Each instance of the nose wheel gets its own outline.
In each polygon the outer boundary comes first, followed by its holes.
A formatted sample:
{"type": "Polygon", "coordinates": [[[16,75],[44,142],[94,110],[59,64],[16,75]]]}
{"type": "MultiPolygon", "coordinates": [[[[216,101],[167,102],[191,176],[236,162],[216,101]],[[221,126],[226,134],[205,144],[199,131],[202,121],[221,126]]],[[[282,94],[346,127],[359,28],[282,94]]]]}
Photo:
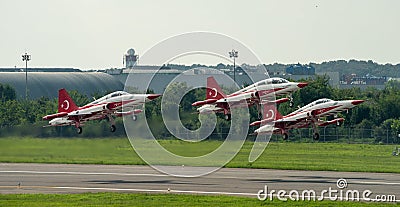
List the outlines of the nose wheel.
{"type": "Polygon", "coordinates": [[[110,130],[111,132],[115,132],[116,130],[116,126],[115,125],[111,125],[110,130]]]}
{"type": "Polygon", "coordinates": [[[80,127],[77,127],[77,133],[80,134],[81,134],[83,130],[82,131],[82,127],[78,126],[80,127]]]}
{"type": "Polygon", "coordinates": [[[287,133],[283,133],[282,137],[283,135],[283,140],[288,140],[289,137],[287,133]]]}
{"type": "Polygon", "coordinates": [[[293,107],[294,106],[294,102],[293,99],[292,94],[289,94],[289,98],[288,96],[289,100],[289,107],[293,107]]]}
{"type": "Polygon", "coordinates": [[[313,135],[313,139],[317,141],[318,139],[319,141],[320,135],[319,133],[318,133],[314,133],[313,135]]]}

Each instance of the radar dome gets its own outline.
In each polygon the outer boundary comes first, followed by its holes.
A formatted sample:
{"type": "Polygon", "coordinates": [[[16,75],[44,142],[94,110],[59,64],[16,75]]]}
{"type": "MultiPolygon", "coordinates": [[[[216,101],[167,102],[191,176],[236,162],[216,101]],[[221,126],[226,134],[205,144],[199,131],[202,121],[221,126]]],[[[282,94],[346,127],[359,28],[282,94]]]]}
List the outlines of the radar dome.
{"type": "Polygon", "coordinates": [[[128,55],[134,55],[135,54],[135,50],[132,48],[127,51],[128,55]]]}

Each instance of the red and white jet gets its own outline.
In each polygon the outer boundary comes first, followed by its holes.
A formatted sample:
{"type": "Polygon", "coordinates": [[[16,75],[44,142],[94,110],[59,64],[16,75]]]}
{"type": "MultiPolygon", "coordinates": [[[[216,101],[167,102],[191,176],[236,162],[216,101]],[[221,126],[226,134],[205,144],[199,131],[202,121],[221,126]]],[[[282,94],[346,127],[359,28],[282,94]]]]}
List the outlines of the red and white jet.
{"type": "Polygon", "coordinates": [[[111,123],[110,131],[114,133],[116,129],[115,124],[114,117],[132,115],[133,120],[137,120],[136,114],[141,113],[142,109],[133,109],[135,106],[142,105],[146,102],[150,101],[162,95],[159,94],[132,94],[122,91],[116,91],[94,101],[81,107],[78,108],[65,89],[60,89],[58,93],[58,113],[49,115],[43,117],[44,120],[50,120],[48,126],[59,126],[74,125],[77,129],[78,134],[82,134],[82,124],[87,121],[102,119],[108,119],[111,123]],[[127,107],[131,109],[130,111],[122,112],[122,107],[127,107]]]}
{"type": "MultiPolygon", "coordinates": [[[[291,94],[295,91],[308,85],[307,83],[290,82],[282,78],[270,78],[257,82],[229,95],[225,95],[218,84],[212,76],[207,78],[206,100],[194,102],[191,106],[201,106],[196,110],[200,113],[223,112],[226,120],[230,120],[231,116],[230,111],[230,106],[243,106],[243,101],[247,107],[248,106],[253,105],[260,102],[263,97],[272,95],[279,96],[291,94]]],[[[284,98],[274,101],[274,103],[279,103],[284,102],[290,100],[292,106],[292,99],[290,95],[290,98],[284,98]]]]}
{"type": "Polygon", "coordinates": [[[335,118],[334,120],[328,121],[321,120],[321,118],[326,117],[332,115],[336,115],[341,112],[346,111],[352,108],[359,104],[364,102],[364,100],[348,100],[336,101],[329,99],[324,98],[315,101],[283,117],[276,109],[274,105],[269,103],[263,104],[263,120],[254,122],[249,125],[254,126],[261,125],[261,127],[255,130],[254,134],[258,134],[275,133],[282,134],[284,140],[288,140],[288,135],[287,131],[291,129],[300,128],[306,128],[310,125],[312,126],[314,131],[313,136],[313,140],[318,140],[320,136],[318,130],[318,126],[326,126],[331,124],[335,124],[339,125],[344,122],[344,118],[335,118]]]}

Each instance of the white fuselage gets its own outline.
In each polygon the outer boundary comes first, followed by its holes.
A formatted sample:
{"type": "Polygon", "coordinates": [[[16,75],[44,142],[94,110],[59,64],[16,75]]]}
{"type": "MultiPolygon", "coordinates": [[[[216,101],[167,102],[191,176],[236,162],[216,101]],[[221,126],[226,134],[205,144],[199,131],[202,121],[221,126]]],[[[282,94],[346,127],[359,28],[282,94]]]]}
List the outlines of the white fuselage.
{"type": "Polygon", "coordinates": [[[199,113],[207,113],[213,111],[219,111],[224,109],[216,106],[216,104],[223,103],[235,103],[252,100],[267,98],[268,101],[272,97],[286,95],[294,92],[308,84],[304,83],[290,82],[284,79],[280,78],[270,78],[268,79],[262,80],[246,87],[238,91],[216,101],[215,104],[206,104],[201,107],[197,109],[199,113]],[[256,92],[260,96],[261,97],[257,97],[256,92]]]}
{"type": "Polygon", "coordinates": [[[292,126],[301,126],[309,122],[319,122],[318,118],[324,117],[346,111],[350,109],[363,102],[362,100],[350,100],[336,101],[329,99],[319,99],[285,116],[280,119],[273,121],[266,122],[267,124],[262,126],[254,131],[257,133],[271,133],[276,130],[281,129],[276,127],[278,123],[292,123],[292,126]]]}

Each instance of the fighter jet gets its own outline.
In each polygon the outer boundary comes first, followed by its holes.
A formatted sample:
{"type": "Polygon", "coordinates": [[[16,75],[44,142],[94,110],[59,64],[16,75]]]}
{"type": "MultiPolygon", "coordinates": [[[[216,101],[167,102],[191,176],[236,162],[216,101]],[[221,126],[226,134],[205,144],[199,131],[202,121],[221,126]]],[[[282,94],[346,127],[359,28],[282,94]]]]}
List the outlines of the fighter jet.
{"type": "Polygon", "coordinates": [[[142,105],[146,102],[151,101],[160,96],[160,94],[132,94],[122,91],[118,91],[111,93],[92,102],[81,107],[78,107],[71,98],[65,89],[60,89],[58,93],[58,113],[48,115],[43,117],[44,120],[49,120],[49,125],[45,126],[61,126],[72,125],[76,127],[78,135],[82,133],[82,124],[90,120],[107,119],[111,122],[110,128],[111,132],[115,132],[116,128],[115,124],[114,117],[118,117],[131,115],[133,120],[137,119],[136,114],[141,113],[142,109],[134,109],[135,106],[142,105]],[[129,111],[122,111],[122,107],[130,109],[129,111]]]}
{"type": "Polygon", "coordinates": [[[276,109],[275,105],[267,103],[263,104],[263,120],[254,122],[249,125],[254,126],[261,125],[261,127],[255,130],[254,134],[275,133],[282,134],[285,141],[289,138],[287,131],[291,129],[302,128],[306,128],[311,125],[313,128],[313,139],[318,140],[320,136],[318,130],[318,126],[326,126],[331,124],[335,124],[339,125],[344,122],[344,118],[336,118],[330,121],[325,121],[320,118],[326,117],[332,115],[336,115],[341,112],[347,111],[355,106],[364,102],[364,100],[349,100],[335,101],[327,98],[323,98],[315,101],[283,117],[276,109]]]}
{"type": "MultiPolygon", "coordinates": [[[[307,83],[290,82],[282,78],[270,78],[262,80],[246,87],[236,92],[229,95],[225,95],[218,84],[212,76],[207,78],[206,100],[194,102],[191,106],[201,106],[196,110],[200,113],[223,112],[227,121],[231,119],[230,107],[245,107],[256,104],[259,104],[261,99],[265,96],[273,96],[271,95],[279,96],[291,94],[295,91],[308,85],[307,83]]],[[[279,103],[290,100],[291,105],[293,105],[293,101],[291,97],[287,98],[283,98],[272,102],[279,103]]]]}

